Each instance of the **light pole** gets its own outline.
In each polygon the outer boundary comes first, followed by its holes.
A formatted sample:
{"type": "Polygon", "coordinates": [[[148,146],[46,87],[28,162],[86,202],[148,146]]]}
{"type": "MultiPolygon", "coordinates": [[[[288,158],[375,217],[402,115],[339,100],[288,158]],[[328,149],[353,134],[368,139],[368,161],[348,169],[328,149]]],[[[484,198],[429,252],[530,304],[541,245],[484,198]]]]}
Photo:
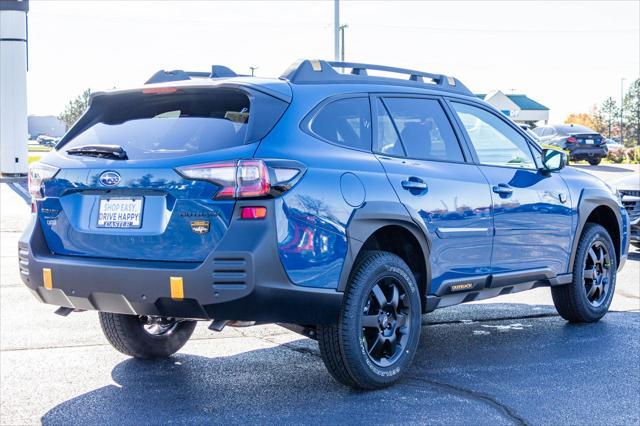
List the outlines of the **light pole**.
{"type": "Polygon", "coordinates": [[[339,62],[340,56],[340,27],[339,4],[339,0],[334,0],[334,60],[339,62]]]}
{"type": "Polygon", "coordinates": [[[344,62],[345,60],[345,29],[349,26],[346,24],[339,26],[339,29],[341,33],[341,61],[344,62]]]}
{"type": "Polygon", "coordinates": [[[251,76],[254,76],[255,70],[259,68],[260,67],[255,66],[251,66],[249,67],[251,71],[251,76]]]}
{"type": "Polygon", "coordinates": [[[623,146],[624,144],[623,124],[624,96],[624,90],[623,90],[625,78],[621,78],[621,95],[620,116],[620,142],[623,146]]]}

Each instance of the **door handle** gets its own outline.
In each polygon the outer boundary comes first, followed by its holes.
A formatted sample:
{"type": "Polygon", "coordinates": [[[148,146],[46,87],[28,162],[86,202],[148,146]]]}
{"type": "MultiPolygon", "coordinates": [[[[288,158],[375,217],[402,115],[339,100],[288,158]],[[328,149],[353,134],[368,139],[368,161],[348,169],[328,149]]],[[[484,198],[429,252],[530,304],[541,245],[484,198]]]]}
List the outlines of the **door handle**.
{"type": "Polygon", "coordinates": [[[494,185],[492,189],[494,193],[495,193],[506,196],[513,194],[513,190],[509,185],[501,183],[502,184],[494,185]]]}
{"type": "Polygon", "coordinates": [[[411,190],[423,190],[427,189],[427,185],[425,182],[420,179],[414,178],[410,178],[410,180],[404,180],[400,183],[404,189],[411,190]]]}

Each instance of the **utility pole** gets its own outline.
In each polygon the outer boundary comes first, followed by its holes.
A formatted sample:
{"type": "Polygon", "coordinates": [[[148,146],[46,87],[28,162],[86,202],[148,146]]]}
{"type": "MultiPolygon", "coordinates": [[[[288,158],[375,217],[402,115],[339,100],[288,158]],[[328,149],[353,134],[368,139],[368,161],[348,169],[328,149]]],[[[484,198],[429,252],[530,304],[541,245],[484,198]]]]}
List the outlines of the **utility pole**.
{"type": "Polygon", "coordinates": [[[347,26],[349,25],[345,24],[339,27],[339,28],[341,35],[341,61],[344,62],[345,60],[345,29],[349,27],[347,26]]]}
{"type": "Polygon", "coordinates": [[[621,78],[621,95],[620,116],[620,143],[624,145],[623,122],[623,116],[624,104],[623,106],[624,100],[624,90],[623,90],[625,78],[621,78]]]}
{"type": "Polygon", "coordinates": [[[334,0],[334,60],[339,62],[340,56],[340,27],[339,0],[334,0]]]}
{"type": "Polygon", "coordinates": [[[255,70],[259,68],[260,67],[255,66],[251,66],[249,67],[251,71],[251,76],[254,76],[255,70]]]}

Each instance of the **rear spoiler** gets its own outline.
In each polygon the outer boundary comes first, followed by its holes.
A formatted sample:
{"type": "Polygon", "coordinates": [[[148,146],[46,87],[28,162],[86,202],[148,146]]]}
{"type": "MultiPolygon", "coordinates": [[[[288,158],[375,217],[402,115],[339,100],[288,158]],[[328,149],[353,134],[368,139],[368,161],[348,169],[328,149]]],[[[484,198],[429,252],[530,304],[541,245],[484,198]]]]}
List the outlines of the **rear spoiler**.
{"type": "Polygon", "coordinates": [[[167,71],[165,70],[161,70],[152,75],[144,84],[162,83],[165,82],[189,80],[196,78],[225,78],[236,77],[240,76],[226,66],[218,65],[212,65],[211,72],[198,72],[178,70],[167,71]]]}

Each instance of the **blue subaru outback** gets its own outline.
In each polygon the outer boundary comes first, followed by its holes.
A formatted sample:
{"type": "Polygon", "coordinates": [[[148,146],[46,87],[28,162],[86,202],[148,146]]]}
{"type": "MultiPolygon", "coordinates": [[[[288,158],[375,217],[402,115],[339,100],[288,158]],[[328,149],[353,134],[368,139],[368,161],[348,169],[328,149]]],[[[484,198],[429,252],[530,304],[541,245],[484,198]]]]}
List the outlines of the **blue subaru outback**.
{"type": "Polygon", "coordinates": [[[595,322],[606,314],[614,293],[617,274],[628,254],[628,217],[615,191],[598,179],[566,166],[563,152],[542,149],[504,115],[476,97],[456,78],[411,70],[364,64],[304,60],[292,66],[277,80],[240,76],[219,65],[210,72],[159,71],[142,87],[94,94],[88,110],[44,159],[30,168],[29,185],[33,200],[33,220],[18,244],[21,278],[39,301],[58,306],[57,313],[66,315],[74,311],[97,310],[105,336],[117,350],[137,358],[165,358],[179,350],[190,337],[198,320],[211,321],[210,329],[275,322],[317,340],[325,365],[337,381],[356,388],[380,388],[396,382],[410,365],[420,340],[421,314],[452,305],[548,286],[559,314],[570,322],[595,322]]]}

